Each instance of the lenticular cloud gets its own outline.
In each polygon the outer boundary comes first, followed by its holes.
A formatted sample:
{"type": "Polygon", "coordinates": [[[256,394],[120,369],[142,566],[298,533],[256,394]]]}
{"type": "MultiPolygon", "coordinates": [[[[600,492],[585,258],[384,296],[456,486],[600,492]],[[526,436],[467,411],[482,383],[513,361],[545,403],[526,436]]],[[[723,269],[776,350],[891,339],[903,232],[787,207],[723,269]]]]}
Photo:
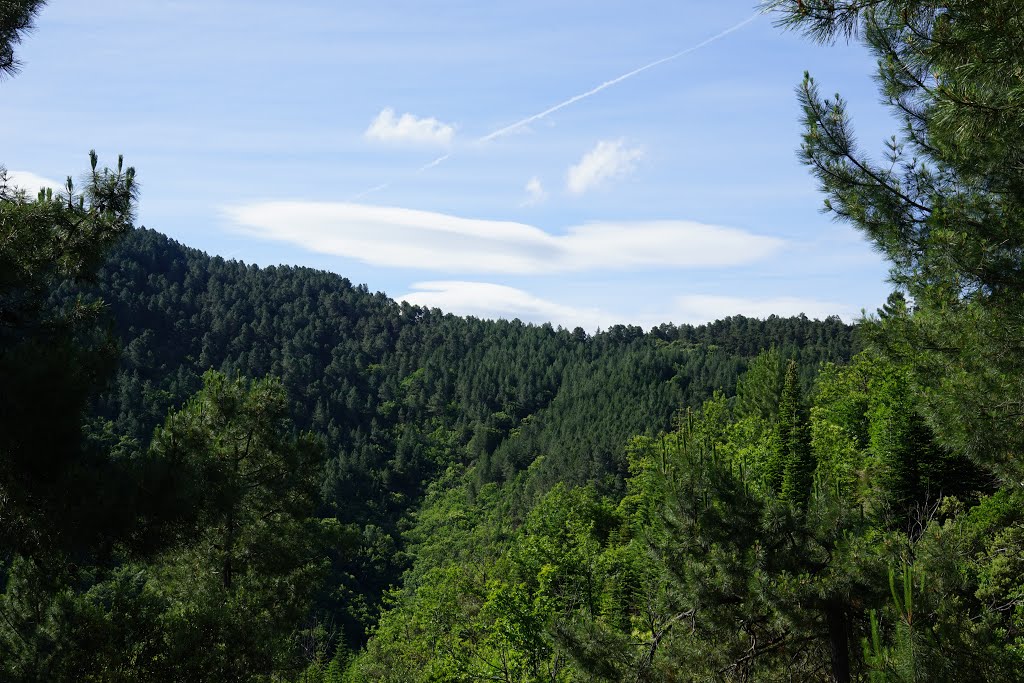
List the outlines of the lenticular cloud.
{"type": "Polygon", "coordinates": [[[585,223],[555,234],[524,223],[467,218],[425,211],[349,203],[307,202],[263,202],[227,208],[224,213],[232,229],[254,237],[289,243],[316,252],[355,259],[372,265],[453,273],[537,274],[597,270],[628,270],[657,267],[686,268],[739,266],[757,262],[777,252],[785,243],[780,239],[733,228],[679,220],[585,223]]]}

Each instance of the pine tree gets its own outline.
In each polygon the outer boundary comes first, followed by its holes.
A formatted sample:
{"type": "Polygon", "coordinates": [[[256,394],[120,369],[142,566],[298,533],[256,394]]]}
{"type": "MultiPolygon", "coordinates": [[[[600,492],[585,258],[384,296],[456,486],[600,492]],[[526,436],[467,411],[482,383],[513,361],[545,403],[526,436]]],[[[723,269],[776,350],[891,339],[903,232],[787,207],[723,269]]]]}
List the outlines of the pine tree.
{"type": "Polygon", "coordinates": [[[780,24],[803,31],[819,42],[854,36],[861,37],[878,61],[877,77],[883,99],[902,123],[902,132],[893,138],[877,161],[858,146],[843,98],[823,99],[815,82],[807,75],[799,91],[805,127],[801,153],[826,193],[825,210],[857,227],[892,262],[891,279],[914,307],[890,306],[870,337],[893,358],[912,361],[915,383],[923,388],[925,418],[945,445],[998,468],[1004,475],[1020,479],[1024,466],[1015,455],[1024,449],[1024,344],[1024,162],[1024,80],[1024,4],[1014,0],[924,2],[920,0],[771,0],[767,6],[780,12],[780,24]]]}
{"type": "Polygon", "coordinates": [[[761,353],[751,361],[746,372],[737,384],[735,411],[738,418],[755,417],[765,420],[772,420],[777,414],[785,377],[786,364],[777,348],[773,347],[761,353]]]}
{"type": "Polygon", "coordinates": [[[137,194],[134,169],[119,161],[116,170],[99,167],[95,152],[90,153],[91,172],[80,191],[69,178],[62,193],[45,190],[33,201],[12,183],[6,171],[0,166],[0,520],[0,545],[38,556],[54,548],[85,547],[113,529],[101,530],[113,520],[98,520],[109,506],[102,488],[117,479],[105,450],[87,438],[82,416],[88,401],[114,369],[116,347],[101,319],[102,302],[80,299],[54,304],[58,289],[92,278],[108,250],[131,229],[137,194]]]}
{"type": "MultiPolygon", "coordinates": [[[[30,198],[0,164],[0,522],[0,548],[41,556],[52,551],[83,550],[104,535],[113,536],[110,519],[100,520],[105,510],[103,484],[117,478],[102,447],[89,442],[81,421],[87,401],[113,370],[116,350],[98,319],[103,304],[79,299],[56,305],[52,302],[58,289],[93,277],[110,248],[130,230],[138,193],[134,168],[125,168],[120,158],[116,170],[99,167],[95,151],[90,152],[91,170],[83,187],[77,189],[69,176],[63,188],[49,188],[30,198]]],[[[14,49],[32,29],[43,0],[0,0],[0,77],[13,75],[21,68],[14,49]]]]}
{"type": "Polygon", "coordinates": [[[18,72],[21,65],[15,55],[15,46],[19,44],[25,35],[32,30],[35,17],[45,3],[45,0],[0,0],[0,80],[5,75],[12,76],[18,72]]]}
{"type": "Polygon", "coordinates": [[[815,462],[809,446],[808,421],[807,412],[803,402],[799,381],[799,370],[796,362],[791,360],[787,365],[779,409],[778,425],[781,473],[780,495],[784,500],[801,507],[805,504],[809,495],[815,462]]]}
{"type": "Polygon", "coordinates": [[[333,525],[315,518],[323,452],[318,440],[307,434],[296,434],[288,416],[284,390],[279,380],[231,380],[211,370],[204,377],[204,388],[181,409],[172,413],[154,436],[150,454],[185,472],[192,488],[195,517],[182,533],[181,546],[158,566],[165,592],[173,597],[173,608],[161,623],[167,630],[175,679],[242,680],[276,671],[292,648],[291,632],[305,615],[326,569],[324,546],[333,525]]]}

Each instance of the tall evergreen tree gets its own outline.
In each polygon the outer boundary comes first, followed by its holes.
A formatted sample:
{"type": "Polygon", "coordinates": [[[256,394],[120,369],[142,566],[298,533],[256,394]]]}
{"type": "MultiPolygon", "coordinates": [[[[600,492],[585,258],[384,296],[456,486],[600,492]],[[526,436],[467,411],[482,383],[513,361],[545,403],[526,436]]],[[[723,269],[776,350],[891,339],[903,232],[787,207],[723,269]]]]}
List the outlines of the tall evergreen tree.
{"type": "Polygon", "coordinates": [[[780,404],[778,421],[781,473],[781,495],[784,500],[801,507],[805,504],[809,494],[815,463],[810,450],[807,413],[800,387],[797,363],[791,360],[787,365],[780,404]]]}
{"type": "Polygon", "coordinates": [[[892,263],[891,281],[913,301],[913,309],[891,309],[875,328],[875,342],[893,357],[911,359],[915,383],[925,388],[925,416],[944,444],[997,467],[1007,476],[1020,479],[1024,466],[1016,455],[1024,450],[1024,259],[1024,139],[1020,134],[1024,119],[1024,5],[1015,0],[772,0],[766,5],[780,12],[780,22],[823,42],[854,35],[862,38],[877,59],[877,77],[884,101],[902,122],[902,131],[889,142],[882,158],[874,160],[858,146],[843,98],[823,99],[815,82],[807,75],[799,91],[806,125],[801,155],[821,183],[827,211],[861,230],[892,263]]]}
{"type": "Polygon", "coordinates": [[[253,382],[232,380],[212,371],[204,376],[204,388],[179,411],[172,413],[153,438],[152,455],[188,472],[197,514],[177,546],[155,566],[171,602],[162,627],[168,630],[166,667],[174,679],[247,680],[289,667],[292,648],[291,635],[307,612],[326,569],[325,547],[333,523],[315,519],[323,461],[322,445],[309,434],[296,434],[288,417],[286,396],[280,382],[270,379],[253,382]]]}
{"type": "Polygon", "coordinates": [[[94,541],[93,532],[109,525],[110,519],[98,520],[110,507],[110,492],[101,491],[118,477],[109,469],[109,454],[86,438],[83,426],[87,402],[113,370],[117,352],[108,328],[99,321],[102,304],[80,298],[55,303],[57,290],[66,283],[91,279],[110,247],[130,229],[137,195],[134,169],[119,161],[116,169],[100,168],[95,151],[90,154],[91,170],[80,190],[69,178],[62,192],[47,189],[32,200],[12,183],[6,171],[0,166],[0,521],[0,545],[37,555],[56,547],[87,546],[94,541]]]}

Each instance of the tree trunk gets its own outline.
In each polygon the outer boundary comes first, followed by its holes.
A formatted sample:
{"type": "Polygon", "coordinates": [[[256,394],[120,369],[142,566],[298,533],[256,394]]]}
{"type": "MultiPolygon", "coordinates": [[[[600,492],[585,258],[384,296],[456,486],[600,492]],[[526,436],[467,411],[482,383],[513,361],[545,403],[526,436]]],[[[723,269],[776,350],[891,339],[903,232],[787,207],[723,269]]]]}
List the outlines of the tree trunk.
{"type": "Polygon", "coordinates": [[[840,602],[828,602],[825,607],[825,615],[828,629],[832,674],[832,682],[837,683],[850,683],[851,679],[849,649],[849,627],[843,606],[840,602]]]}

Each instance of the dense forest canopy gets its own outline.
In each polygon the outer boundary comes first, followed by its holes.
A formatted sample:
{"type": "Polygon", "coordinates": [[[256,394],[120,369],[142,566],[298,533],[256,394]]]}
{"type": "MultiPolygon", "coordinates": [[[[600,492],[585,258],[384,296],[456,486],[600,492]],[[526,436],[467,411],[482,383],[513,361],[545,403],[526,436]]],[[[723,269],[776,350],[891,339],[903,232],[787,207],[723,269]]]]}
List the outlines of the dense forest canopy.
{"type": "MultiPolygon", "coordinates": [[[[819,362],[848,360],[856,347],[852,329],[839,320],[733,318],[700,327],[664,325],[650,332],[621,325],[596,335],[522,323],[462,318],[395,302],[329,273],[300,268],[259,268],[208,256],[141,228],[121,242],[84,296],[99,296],[108,306],[124,354],[108,389],[95,399],[95,414],[109,421],[112,432],[144,445],[169,411],[202,387],[202,370],[211,367],[231,377],[280,376],[297,425],[322,437],[328,457],[322,484],[323,514],[342,521],[356,546],[338,554],[336,589],[356,592],[338,604],[348,638],[359,643],[380,602],[382,590],[394,583],[406,565],[401,534],[431,482],[455,471],[464,472],[474,489],[508,480],[535,463],[544,490],[559,480],[574,485],[600,481],[604,491],[621,491],[628,472],[625,446],[632,435],[665,431],[682,405],[698,405],[717,388],[732,391],[750,359],[769,346],[802,362],[807,386],[819,362]]],[[[81,290],[68,290],[58,296],[73,297],[81,290]]]]}
{"type": "MultiPolygon", "coordinates": [[[[1021,111],[1024,11],[1014,0],[972,2],[777,0],[767,4],[782,25],[823,41],[856,36],[877,56],[880,91],[903,125],[882,163],[859,151],[842,98],[823,99],[809,75],[798,92],[806,129],[800,154],[822,185],[828,211],[857,227],[891,262],[895,292],[883,309],[852,327],[838,319],[732,317],[705,325],[618,326],[599,332],[460,317],[395,301],[331,273],[298,267],[260,267],[207,255],[133,223],[140,184],[122,160],[107,169],[93,152],[85,179],[29,197],[0,173],[0,680],[423,681],[1016,681],[1024,667],[1024,503],[1020,489],[1022,228],[1021,111]]],[[[0,73],[16,71],[15,51],[42,2],[0,0],[0,73]]]]}

